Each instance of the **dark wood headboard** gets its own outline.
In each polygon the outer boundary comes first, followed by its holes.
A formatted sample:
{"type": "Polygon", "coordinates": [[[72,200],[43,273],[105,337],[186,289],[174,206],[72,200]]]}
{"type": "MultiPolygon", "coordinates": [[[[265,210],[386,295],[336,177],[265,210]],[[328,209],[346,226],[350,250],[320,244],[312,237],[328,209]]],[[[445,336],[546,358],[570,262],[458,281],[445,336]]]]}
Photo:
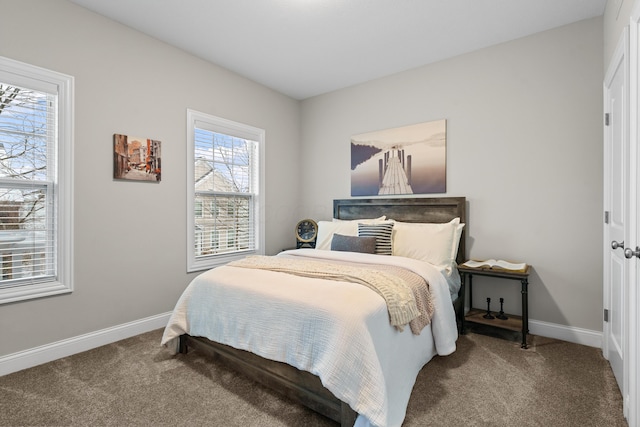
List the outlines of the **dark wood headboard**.
{"type": "MultiPolygon", "coordinates": [[[[443,223],[448,222],[457,217],[460,218],[461,223],[466,223],[466,197],[444,197],[442,198],[382,198],[360,199],[340,199],[334,200],[333,209],[333,217],[339,219],[350,220],[364,218],[374,218],[385,215],[390,219],[405,222],[436,223],[443,223]]],[[[462,264],[466,259],[466,247],[465,242],[466,230],[464,230],[460,239],[457,262],[462,264]]]]}

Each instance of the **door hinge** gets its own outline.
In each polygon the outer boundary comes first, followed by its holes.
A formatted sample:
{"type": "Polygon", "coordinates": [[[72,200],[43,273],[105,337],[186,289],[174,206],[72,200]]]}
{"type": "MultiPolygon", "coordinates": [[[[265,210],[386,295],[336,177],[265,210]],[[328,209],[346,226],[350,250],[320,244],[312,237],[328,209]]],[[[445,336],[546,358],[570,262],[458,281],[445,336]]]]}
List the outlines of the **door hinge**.
{"type": "Polygon", "coordinates": [[[604,309],[603,316],[605,322],[608,322],[609,320],[609,311],[608,309],[604,309]]]}
{"type": "Polygon", "coordinates": [[[609,217],[610,213],[609,211],[605,211],[604,214],[604,220],[605,224],[609,224],[609,217]]]}
{"type": "Polygon", "coordinates": [[[604,122],[605,122],[605,126],[609,126],[610,120],[610,115],[609,113],[605,113],[604,122]]]}

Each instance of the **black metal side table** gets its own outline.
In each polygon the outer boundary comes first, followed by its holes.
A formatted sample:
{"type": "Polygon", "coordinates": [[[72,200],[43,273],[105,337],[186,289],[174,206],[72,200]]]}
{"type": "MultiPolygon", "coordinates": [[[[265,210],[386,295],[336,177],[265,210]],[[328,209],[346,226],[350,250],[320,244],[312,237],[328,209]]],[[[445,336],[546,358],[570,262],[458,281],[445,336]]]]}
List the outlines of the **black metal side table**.
{"type": "Polygon", "coordinates": [[[466,327],[468,323],[474,331],[481,333],[504,338],[510,338],[514,336],[513,332],[521,336],[521,348],[527,349],[527,334],[529,333],[528,322],[528,282],[531,266],[527,265],[525,271],[514,271],[497,268],[473,268],[462,265],[458,265],[458,269],[460,273],[463,284],[464,294],[468,289],[470,309],[468,313],[461,317],[461,334],[466,333],[466,327]],[[521,284],[522,306],[522,316],[507,314],[508,320],[492,319],[485,319],[484,314],[488,311],[477,308],[473,308],[472,287],[472,280],[474,275],[505,279],[518,280],[521,284]],[[507,331],[503,334],[499,331],[507,331]]]}

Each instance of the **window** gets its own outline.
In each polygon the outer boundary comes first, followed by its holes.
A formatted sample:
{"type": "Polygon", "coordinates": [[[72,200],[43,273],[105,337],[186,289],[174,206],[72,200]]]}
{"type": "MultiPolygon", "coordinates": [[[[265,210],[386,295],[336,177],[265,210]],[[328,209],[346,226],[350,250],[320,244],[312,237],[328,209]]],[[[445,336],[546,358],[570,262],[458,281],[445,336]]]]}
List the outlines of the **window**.
{"type": "Polygon", "coordinates": [[[73,77],[0,57],[0,304],[69,292],[73,290],[72,275],[72,169],[71,156],[73,120],[73,77]]]}
{"type": "Polygon", "coordinates": [[[220,265],[247,255],[264,253],[264,221],[263,160],[264,130],[194,111],[187,110],[188,145],[187,166],[188,195],[187,205],[188,271],[197,271],[220,265]]]}

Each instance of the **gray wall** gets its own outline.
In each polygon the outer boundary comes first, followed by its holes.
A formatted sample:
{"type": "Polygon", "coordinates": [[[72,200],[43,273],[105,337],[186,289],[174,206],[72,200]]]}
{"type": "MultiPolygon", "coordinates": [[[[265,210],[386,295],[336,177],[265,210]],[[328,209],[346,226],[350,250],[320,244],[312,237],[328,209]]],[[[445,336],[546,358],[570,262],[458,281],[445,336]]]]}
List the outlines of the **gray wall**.
{"type": "MultiPolygon", "coordinates": [[[[355,134],[439,119],[447,119],[447,196],[466,196],[468,200],[468,254],[475,258],[501,258],[530,263],[535,267],[530,282],[530,317],[536,320],[598,331],[602,331],[602,89],[603,27],[601,17],[566,26],[346,89],[302,101],[302,156],[313,161],[306,163],[301,196],[306,215],[319,219],[331,218],[331,199],[350,197],[350,137],[355,134]]],[[[482,307],[485,297],[505,298],[505,308],[519,313],[520,294],[517,281],[494,286],[478,278],[475,305],[482,307]]]]}
{"type": "Polygon", "coordinates": [[[291,245],[293,223],[297,219],[295,195],[298,191],[297,166],[299,133],[299,102],[291,99],[90,12],[64,0],[0,0],[3,22],[0,26],[0,55],[75,76],[75,239],[75,290],[72,294],[0,306],[0,356],[115,326],[172,310],[180,294],[193,276],[186,273],[186,210],[185,205],[186,167],[186,109],[190,108],[266,129],[266,226],[267,252],[272,253],[291,245]],[[162,141],[162,180],[160,184],[116,181],[112,179],[113,133],[150,137],[162,141]]]}
{"type": "MultiPolygon", "coordinates": [[[[315,98],[300,103],[62,0],[0,0],[4,20],[0,30],[0,55],[70,74],[76,77],[75,151],[75,291],[68,295],[0,306],[0,356],[170,311],[193,275],[186,274],[185,175],[186,107],[267,129],[266,237],[268,254],[291,246],[293,225],[300,217],[331,218],[331,199],[349,197],[349,137],[354,134],[442,118],[448,119],[447,194],[469,198],[469,255],[479,258],[496,257],[527,261],[536,268],[531,281],[531,317],[537,320],[601,331],[602,289],[602,139],[603,19],[589,20],[315,98]],[[116,132],[162,140],[163,174],[160,185],[112,180],[112,135],[116,132]],[[151,232],[140,235],[141,223],[151,232]]],[[[495,288],[484,283],[485,293],[504,297],[517,311],[518,289],[495,288]]]]}

